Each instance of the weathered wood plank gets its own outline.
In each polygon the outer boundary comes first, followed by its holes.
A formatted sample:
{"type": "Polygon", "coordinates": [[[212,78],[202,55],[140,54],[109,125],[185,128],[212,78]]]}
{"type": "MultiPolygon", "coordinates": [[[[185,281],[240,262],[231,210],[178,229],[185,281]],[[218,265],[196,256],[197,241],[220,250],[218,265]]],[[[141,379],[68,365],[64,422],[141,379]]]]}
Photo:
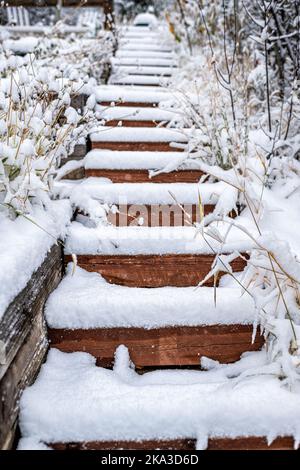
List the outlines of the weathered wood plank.
{"type": "Polygon", "coordinates": [[[4,375],[14,357],[37,320],[42,314],[44,303],[49,295],[59,283],[62,277],[62,251],[60,246],[55,245],[49,252],[40,268],[35,272],[25,288],[19,294],[7,309],[0,322],[0,339],[3,345],[0,369],[0,379],[4,375]]]}
{"type": "Polygon", "coordinates": [[[149,174],[148,170],[118,170],[96,169],[85,169],[85,177],[100,177],[109,178],[112,182],[117,183],[129,183],[127,182],[136,183],[150,182],[161,183],[175,183],[179,182],[192,183],[197,183],[203,174],[203,172],[199,170],[181,170],[175,171],[168,173],[162,173],[149,179],[149,174]]]}
{"type": "Polygon", "coordinates": [[[76,180],[83,179],[85,176],[85,172],[83,167],[76,169],[71,171],[65,175],[62,179],[63,180],[76,180]]]}
{"type": "Polygon", "coordinates": [[[123,151],[147,151],[166,152],[183,151],[183,149],[175,147],[167,142],[101,142],[91,141],[91,149],[103,149],[123,151]]]}
{"type": "Polygon", "coordinates": [[[39,369],[47,349],[46,328],[44,324],[43,311],[45,302],[51,292],[55,289],[62,278],[63,270],[61,246],[54,245],[39,268],[32,276],[27,285],[19,294],[9,306],[0,322],[0,339],[3,345],[1,358],[0,373],[0,398],[2,404],[0,408],[0,448],[10,448],[13,442],[17,423],[19,400],[22,390],[32,383],[39,369]]]}
{"type": "Polygon", "coordinates": [[[238,360],[243,352],[260,350],[265,341],[262,336],[257,335],[254,344],[251,343],[253,329],[252,325],[216,325],[212,326],[187,327],[183,326],[168,327],[148,330],[141,328],[117,328],[77,329],[73,330],[61,329],[48,329],[48,336],[52,346],[64,352],[85,351],[97,358],[97,365],[104,367],[112,367],[116,348],[122,343],[128,348],[131,359],[137,368],[167,366],[199,366],[201,356],[207,356],[222,363],[229,363],[238,360]]]}
{"type": "MultiPolygon", "coordinates": [[[[215,255],[208,255],[170,254],[168,255],[137,255],[133,256],[127,255],[77,255],[78,265],[87,271],[100,273],[108,282],[131,287],[153,287],[174,286],[181,287],[196,286],[209,273],[215,255]]],[[[246,261],[241,258],[236,258],[231,264],[234,272],[242,271],[246,265],[246,261]]],[[[65,258],[65,263],[72,262],[72,257],[68,255],[65,258]]],[[[212,277],[205,285],[210,286],[214,286],[212,277]]]]}
{"type": "MultiPolygon", "coordinates": [[[[195,450],[196,444],[196,439],[178,439],[174,440],[157,440],[133,442],[127,441],[97,441],[83,442],[61,443],[52,443],[47,445],[56,450],[159,450],[195,450]]],[[[214,438],[208,440],[208,446],[207,450],[294,450],[294,439],[291,437],[282,437],[276,438],[269,446],[265,437],[242,437],[240,438],[214,438]]]]}
{"type": "Polygon", "coordinates": [[[122,118],[124,119],[114,120],[109,120],[105,122],[105,126],[116,127],[118,126],[120,121],[122,122],[122,126],[120,127],[144,127],[148,128],[151,127],[157,127],[159,123],[161,127],[165,127],[166,123],[162,125],[161,126],[161,121],[138,120],[126,120],[126,118],[122,118]]]}
{"type": "Polygon", "coordinates": [[[22,344],[0,383],[0,395],[1,399],[0,416],[0,449],[10,449],[13,445],[19,409],[19,401],[21,394],[25,387],[32,384],[39,370],[48,347],[48,343],[46,339],[46,330],[42,315],[38,315],[28,334],[24,339],[22,344]]]}

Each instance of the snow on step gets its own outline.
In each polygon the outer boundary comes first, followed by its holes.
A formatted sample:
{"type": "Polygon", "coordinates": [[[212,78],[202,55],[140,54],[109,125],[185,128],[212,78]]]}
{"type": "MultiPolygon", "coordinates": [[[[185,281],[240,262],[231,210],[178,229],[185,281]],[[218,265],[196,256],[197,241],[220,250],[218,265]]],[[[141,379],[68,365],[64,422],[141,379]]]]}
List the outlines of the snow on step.
{"type": "Polygon", "coordinates": [[[174,42],[164,37],[158,35],[154,35],[149,37],[144,35],[137,35],[139,36],[131,35],[128,35],[121,37],[118,43],[119,47],[128,47],[126,46],[132,47],[136,46],[139,48],[148,48],[153,46],[158,47],[168,48],[170,50],[174,48],[174,42]]]}
{"type": "Polygon", "coordinates": [[[198,440],[197,448],[206,448],[208,438],[231,437],[267,436],[273,439],[277,436],[299,436],[300,408],[300,398],[298,394],[290,392],[267,366],[265,351],[247,354],[237,363],[218,367],[209,371],[174,370],[160,371],[139,375],[130,367],[126,349],[119,346],[113,371],[96,367],[94,358],[86,353],[78,353],[66,354],[54,349],[50,351],[35,383],[24,391],[20,404],[20,422],[22,437],[46,443],[96,441],[130,441],[193,438],[198,440]],[[230,377],[238,376],[245,370],[254,372],[245,379],[231,379],[230,377]],[[269,374],[256,374],[257,369],[263,371],[265,367],[269,374]]]}
{"type": "Polygon", "coordinates": [[[129,41],[128,42],[120,43],[119,51],[147,51],[168,52],[173,52],[171,47],[167,45],[165,45],[158,43],[153,42],[145,43],[141,41],[135,41],[137,42],[129,41]]]}
{"type": "MultiPolygon", "coordinates": [[[[129,169],[133,170],[137,169],[146,170],[159,170],[169,166],[180,169],[198,169],[197,161],[190,159],[186,162],[185,161],[188,156],[186,152],[145,152],[117,151],[94,149],[87,154],[85,158],[85,169],[101,169],[122,170],[129,169]]],[[[156,111],[156,109],[151,109],[150,107],[149,111],[156,111]]],[[[142,109],[144,109],[148,111],[147,107],[142,109]]],[[[118,108],[112,108],[113,110],[118,108]]]]}
{"type": "Polygon", "coordinates": [[[146,57],[121,57],[117,58],[113,57],[111,60],[112,65],[127,65],[146,66],[173,67],[177,67],[178,60],[174,59],[148,58],[146,57]]]}
{"type": "Polygon", "coordinates": [[[162,128],[139,128],[99,126],[97,128],[93,128],[90,137],[92,142],[151,142],[166,143],[177,142],[186,143],[189,137],[196,136],[202,137],[203,135],[201,131],[193,129],[192,130],[188,129],[178,130],[162,128]]]}
{"type": "Polygon", "coordinates": [[[100,274],[86,271],[77,266],[74,275],[70,264],[67,274],[56,290],[50,296],[45,309],[47,323],[50,328],[87,329],[96,328],[139,327],[149,329],[173,326],[190,326],[244,324],[252,324],[254,319],[254,306],[251,297],[247,295],[241,295],[241,291],[238,285],[218,288],[216,306],[214,299],[214,289],[209,287],[202,287],[198,289],[191,287],[182,288],[172,287],[153,288],[153,289],[126,287],[108,283],[100,274]]]}
{"type": "Polygon", "coordinates": [[[175,53],[171,52],[150,51],[146,50],[124,50],[120,49],[116,51],[116,56],[117,58],[124,57],[132,57],[136,58],[143,57],[159,59],[175,59],[176,57],[175,53]]]}
{"type": "MultiPolygon", "coordinates": [[[[70,224],[68,236],[66,240],[65,249],[66,254],[114,255],[146,255],[183,254],[213,254],[219,250],[225,253],[229,253],[239,250],[242,252],[249,251],[253,246],[253,242],[249,241],[249,237],[237,229],[232,229],[228,235],[225,243],[222,242],[208,236],[209,245],[200,233],[193,227],[138,227],[134,226],[126,227],[100,226],[93,228],[87,227],[76,221],[70,224]]],[[[220,236],[226,236],[228,229],[228,224],[221,222],[215,227],[220,232],[220,236]]],[[[215,224],[211,224],[211,228],[215,224]]]]}
{"type": "Polygon", "coordinates": [[[119,66],[115,65],[114,67],[113,65],[113,72],[116,73],[120,74],[141,75],[145,75],[166,76],[170,76],[172,75],[174,71],[174,67],[167,67],[145,66],[119,66]]]}
{"type": "Polygon", "coordinates": [[[155,85],[160,86],[158,85],[164,86],[167,84],[169,79],[165,77],[154,76],[146,75],[135,75],[131,74],[129,75],[125,75],[125,76],[119,73],[117,74],[112,74],[109,80],[109,84],[113,84],[134,85],[155,85]]]}
{"type": "Polygon", "coordinates": [[[172,98],[172,94],[165,89],[161,88],[149,89],[134,87],[125,87],[113,85],[103,85],[95,88],[95,95],[98,102],[113,102],[117,104],[119,102],[126,102],[153,103],[157,104],[161,101],[168,100],[172,98]]]}
{"type": "Polygon", "coordinates": [[[229,186],[224,182],[199,184],[189,183],[117,183],[111,184],[103,182],[102,178],[98,178],[90,177],[81,184],[76,186],[71,197],[71,202],[80,201],[81,196],[84,194],[104,204],[118,204],[121,202],[124,204],[157,204],[176,205],[176,200],[181,204],[199,204],[199,193],[201,196],[202,204],[216,204],[226,192],[226,199],[235,199],[236,193],[235,188],[229,186]]]}
{"type": "Polygon", "coordinates": [[[174,111],[170,111],[158,108],[145,107],[141,108],[135,107],[130,107],[122,106],[123,107],[114,106],[110,107],[98,105],[97,104],[96,109],[98,119],[103,119],[107,121],[115,120],[138,121],[153,121],[157,122],[166,121],[170,121],[175,120],[180,118],[180,115],[174,111]]]}

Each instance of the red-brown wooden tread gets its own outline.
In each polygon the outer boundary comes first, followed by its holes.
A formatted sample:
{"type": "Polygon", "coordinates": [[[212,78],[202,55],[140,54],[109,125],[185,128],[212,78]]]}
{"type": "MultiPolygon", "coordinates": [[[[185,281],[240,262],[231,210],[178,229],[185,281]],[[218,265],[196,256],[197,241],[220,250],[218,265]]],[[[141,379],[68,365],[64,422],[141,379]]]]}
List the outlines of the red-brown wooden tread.
{"type": "MultiPolygon", "coordinates": [[[[115,101],[115,106],[130,107],[134,107],[138,108],[143,107],[141,108],[148,107],[158,107],[159,103],[159,101],[155,102],[129,102],[123,101],[125,102],[115,101]]],[[[111,101],[101,101],[98,103],[102,106],[110,107],[113,100],[111,101]]]]}
{"type": "MultiPolygon", "coordinates": [[[[145,128],[153,127],[157,127],[159,123],[163,122],[162,121],[144,120],[128,120],[120,118],[121,119],[115,120],[109,120],[105,122],[105,126],[115,127],[119,126],[119,122],[121,121],[122,122],[122,126],[120,127],[147,127],[145,128]]],[[[163,127],[166,125],[165,120],[163,126],[163,127]]]]}
{"type": "Polygon", "coordinates": [[[124,183],[128,182],[137,183],[149,182],[162,183],[174,183],[178,182],[193,183],[198,183],[200,178],[204,173],[199,170],[181,170],[175,171],[168,173],[162,173],[158,175],[154,176],[150,179],[148,170],[121,170],[99,169],[85,169],[85,177],[99,177],[108,178],[114,183],[124,183]]]}
{"type": "MultiPolygon", "coordinates": [[[[135,442],[125,441],[99,441],[64,443],[52,443],[47,445],[56,450],[160,450],[195,450],[196,440],[192,439],[177,439],[166,441],[156,440],[135,442]]],[[[276,438],[269,446],[265,437],[241,437],[239,438],[212,438],[208,440],[208,445],[207,450],[294,450],[294,439],[291,437],[282,437],[276,438]]]]}
{"type": "Polygon", "coordinates": [[[91,141],[91,149],[105,149],[119,151],[147,151],[166,152],[183,151],[183,148],[179,148],[175,147],[168,142],[111,142],[109,141],[103,142],[91,141]]]}
{"type": "Polygon", "coordinates": [[[113,367],[115,349],[121,344],[127,346],[131,358],[137,368],[167,366],[200,366],[200,360],[201,356],[207,356],[222,363],[230,363],[239,360],[242,352],[260,350],[264,343],[263,336],[257,335],[254,343],[251,342],[253,329],[253,325],[215,325],[211,326],[178,326],[153,329],[119,327],[115,328],[75,329],[48,329],[48,337],[52,346],[66,353],[80,351],[91,353],[97,360],[97,365],[104,367],[113,367]]]}
{"type": "MultiPolygon", "coordinates": [[[[87,255],[77,255],[78,265],[87,271],[100,273],[108,282],[131,287],[153,287],[174,286],[181,287],[196,286],[209,272],[215,256],[207,254],[178,254],[156,255],[87,255]]],[[[234,272],[242,271],[246,265],[246,261],[241,258],[237,258],[230,263],[234,272]]],[[[204,284],[207,286],[213,286],[213,277],[204,284]]],[[[68,254],[65,259],[65,263],[72,262],[72,257],[68,254]]]]}

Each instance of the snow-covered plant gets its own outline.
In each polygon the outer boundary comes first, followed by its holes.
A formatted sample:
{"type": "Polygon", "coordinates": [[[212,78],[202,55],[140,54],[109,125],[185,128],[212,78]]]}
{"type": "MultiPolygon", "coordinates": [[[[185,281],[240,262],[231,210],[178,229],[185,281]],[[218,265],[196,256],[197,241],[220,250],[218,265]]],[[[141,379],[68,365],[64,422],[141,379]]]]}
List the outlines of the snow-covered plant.
{"type": "Polygon", "coordinates": [[[45,65],[39,66],[34,63],[34,57],[30,55],[22,57],[2,53],[1,61],[0,128],[0,210],[5,210],[12,216],[21,213],[29,213],[33,204],[47,204],[51,188],[52,180],[61,158],[71,153],[78,139],[87,133],[87,123],[93,119],[93,112],[87,107],[83,115],[71,106],[71,98],[81,91],[81,84],[71,79],[65,79],[61,68],[50,67],[45,65]]]}
{"type": "Polygon", "coordinates": [[[186,149],[189,160],[198,161],[198,166],[213,181],[224,181],[232,188],[230,202],[227,197],[221,198],[213,213],[205,216],[197,227],[198,233],[209,243],[217,240],[221,248],[215,252],[215,261],[208,276],[218,280],[220,272],[228,272],[241,287],[241,295],[251,295],[257,314],[254,336],[258,325],[266,337],[269,359],[274,365],[273,372],[291,386],[299,379],[300,345],[299,247],[292,230],[285,226],[299,220],[300,186],[300,155],[299,60],[299,36],[299,2],[268,1],[264,2],[208,1],[188,0],[184,2],[173,2],[169,14],[171,31],[180,38],[179,53],[182,49],[181,70],[173,82],[174,99],[167,105],[180,115],[169,125],[181,127],[193,127],[202,131],[197,144],[194,134],[186,149]],[[252,247],[243,276],[236,276],[231,270],[229,262],[236,256],[244,256],[242,248],[228,256],[220,254],[233,232],[252,247]],[[239,215],[235,220],[227,216],[231,209],[239,210],[239,215]],[[193,22],[197,10],[199,20],[193,22]],[[184,13],[185,24],[180,19],[184,13]],[[186,50],[192,51],[187,58],[186,50]]]}

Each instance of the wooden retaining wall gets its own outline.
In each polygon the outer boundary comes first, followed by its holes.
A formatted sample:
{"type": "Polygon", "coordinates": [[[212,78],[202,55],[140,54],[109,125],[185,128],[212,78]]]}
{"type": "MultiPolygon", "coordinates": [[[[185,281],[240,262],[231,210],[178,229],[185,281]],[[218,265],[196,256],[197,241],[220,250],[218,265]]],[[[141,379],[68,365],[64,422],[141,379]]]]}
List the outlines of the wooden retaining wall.
{"type": "Polygon", "coordinates": [[[0,449],[12,449],[17,425],[19,398],[24,388],[33,382],[39,370],[48,348],[48,342],[46,338],[46,330],[43,313],[45,303],[49,295],[57,286],[62,279],[63,269],[61,247],[54,245],[39,268],[32,276],[26,287],[21,291],[7,309],[0,322],[0,396],[1,400],[0,415],[0,449]]]}

